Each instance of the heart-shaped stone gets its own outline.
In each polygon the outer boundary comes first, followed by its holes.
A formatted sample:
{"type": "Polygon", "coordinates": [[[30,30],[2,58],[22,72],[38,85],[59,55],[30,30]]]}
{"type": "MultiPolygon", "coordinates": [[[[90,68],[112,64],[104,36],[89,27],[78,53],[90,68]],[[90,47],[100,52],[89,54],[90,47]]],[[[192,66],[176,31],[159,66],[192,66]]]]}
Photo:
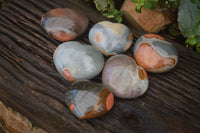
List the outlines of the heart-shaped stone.
{"type": "Polygon", "coordinates": [[[119,23],[114,23],[107,21],[103,21],[96,24],[90,29],[89,36],[90,43],[96,47],[98,49],[104,54],[108,56],[110,56],[118,53],[122,53],[129,49],[132,43],[133,38],[132,35],[131,31],[129,29],[126,25],[119,23]]]}
{"type": "Polygon", "coordinates": [[[74,41],[70,41],[68,42],[62,43],[62,44],[58,46],[54,53],[53,59],[54,61],[54,63],[59,73],[66,79],[71,82],[75,82],[76,80],[89,79],[93,78],[94,77],[102,71],[104,64],[104,58],[103,56],[97,49],[90,45],[82,45],[81,43],[74,41]]]}
{"type": "Polygon", "coordinates": [[[80,81],[73,83],[70,88],[65,94],[65,100],[69,108],[75,115],[76,116],[81,119],[85,119],[94,118],[102,115],[109,111],[113,106],[114,102],[114,97],[112,93],[106,88],[105,88],[103,84],[96,83],[88,81],[80,81]]]}

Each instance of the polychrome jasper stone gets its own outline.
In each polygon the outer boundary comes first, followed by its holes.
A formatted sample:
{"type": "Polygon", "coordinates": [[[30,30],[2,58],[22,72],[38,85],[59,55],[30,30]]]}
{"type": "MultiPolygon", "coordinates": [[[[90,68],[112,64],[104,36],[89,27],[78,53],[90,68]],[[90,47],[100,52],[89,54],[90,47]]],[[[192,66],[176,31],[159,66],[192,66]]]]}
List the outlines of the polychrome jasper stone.
{"type": "Polygon", "coordinates": [[[126,55],[120,54],[116,55],[115,55],[108,59],[104,67],[102,77],[103,84],[112,92],[115,96],[123,98],[134,98],[142,95],[146,92],[148,88],[149,82],[147,74],[143,68],[137,65],[134,59],[133,58],[126,55]]]}
{"type": "Polygon", "coordinates": [[[176,66],[178,62],[178,53],[174,45],[164,40],[164,38],[160,36],[153,34],[146,34],[142,36],[136,41],[136,42],[134,46],[134,56],[137,63],[147,71],[150,72],[158,73],[165,72],[170,70],[176,66]]]}
{"type": "Polygon", "coordinates": [[[119,23],[112,23],[107,21],[103,21],[96,24],[90,29],[89,36],[90,43],[100,50],[102,53],[109,56],[114,55],[118,53],[122,53],[126,51],[130,48],[133,39],[132,34],[128,27],[123,24],[119,23]]]}
{"type": "Polygon", "coordinates": [[[106,88],[105,88],[103,84],[96,83],[88,81],[79,81],[72,84],[70,89],[65,93],[65,100],[69,108],[75,115],[76,116],[81,119],[85,119],[94,118],[102,115],[109,111],[113,106],[114,102],[114,97],[112,93],[106,88]]]}
{"type": "Polygon", "coordinates": [[[42,27],[44,28],[47,33],[55,39],[62,42],[72,40],[85,31],[87,27],[89,22],[87,17],[85,16],[83,12],[77,9],[73,8],[59,8],[51,10],[42,16],[41,23],[42,27]]]}
{"type": "Polygon", "coordinates": [[[54,53],[54,55],[53,57],[54,63],[59,73],[66,79],[71,82],[75,82],[76,80],[89,79],[93,78],[94,77],[102,71],[104,64],[104,58],[103,56],[97,49],[90,45],[83,45],[80,43],[76,41],[70,41],[68,42],[62,43],[62,44],[58,46],[54,53]]]}

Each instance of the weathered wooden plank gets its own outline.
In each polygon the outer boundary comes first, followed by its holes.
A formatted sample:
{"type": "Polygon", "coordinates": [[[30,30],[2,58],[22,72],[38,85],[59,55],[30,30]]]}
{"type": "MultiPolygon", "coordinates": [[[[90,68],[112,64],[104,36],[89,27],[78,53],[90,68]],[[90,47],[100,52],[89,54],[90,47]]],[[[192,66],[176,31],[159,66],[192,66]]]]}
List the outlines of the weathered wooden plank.
{"type": "MultiPolygon", "coordinates": [[[[82,10],[88,15],[90,22],[87,32],[76,40],[89,43],[87,35],[90,27],[95,23],[106,19],[94,10],[87,6],[82,1],[76,0],[50,0],[10,0],[7,7],[0,9],[0,100],[25,116],[32,121],[33,124],[53,133],[72,132],[148,132],[200,132],[200,71],[200,55],[174,42],[179,52],[180,56],[179,64],[174,70],[167,73],[159,74],[149,74],[150,82],[150,87],[146,94],[141,97],[135,99],[127,100],[117,98],[113,109],[105,115],[96,119],[84,120],[80,120],[73,115],[66,106],[64,99],[64,94],[70,84],[65,81],[58,73],[55,68],[52,60],[53,52],[59,43],[48,36],[40,27],[40,19],[43,13],[51,9],[59,7],[76,7],[82,10]]],[[[101,74],[92,80],[101,83],[101,74]]],[[[140,34],[134,31],[134,39],[138,38],[140,34]]],[[[126,54],[132,56],[132,47],[126,54]]]]}

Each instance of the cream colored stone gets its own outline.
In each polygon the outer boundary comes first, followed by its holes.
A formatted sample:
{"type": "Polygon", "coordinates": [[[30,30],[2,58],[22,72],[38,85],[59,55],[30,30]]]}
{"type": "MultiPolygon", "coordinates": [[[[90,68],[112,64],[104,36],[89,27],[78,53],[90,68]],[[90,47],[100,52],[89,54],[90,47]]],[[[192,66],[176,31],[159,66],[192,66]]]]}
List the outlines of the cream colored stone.
{"type": "Polygon", "coordinates": [[[128,22],[129,26],[136,29],[137,30],[142,32],[155,33],[159,32],[164,26],[169,24],[173,22],[166,16],[164,14],[161,10],[151,10],[142,8],[142,13],[138,13],[135,11],[135,7],[136,3],[131,2],[131,0],[125,0],[120,10],[124,12],[124,19],[128,22]]]}

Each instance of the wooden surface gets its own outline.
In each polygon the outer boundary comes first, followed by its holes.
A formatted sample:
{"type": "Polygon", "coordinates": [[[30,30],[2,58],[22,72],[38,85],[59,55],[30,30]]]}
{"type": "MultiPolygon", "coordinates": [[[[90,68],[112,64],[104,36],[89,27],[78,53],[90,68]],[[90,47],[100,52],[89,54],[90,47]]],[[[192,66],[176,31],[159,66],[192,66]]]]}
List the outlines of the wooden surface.
{"type": "MultiPolygon", "coordinates": [[[[180,55],[179,64],[174,70],[167,73],[159,74],[149,74],[150,82],[149,90],[141,97],[130,100],[115,98],[115,104],[112,110],[105,115],[96,119],[84,120],[80,120],[74,116],[66,106],[64,99],[64,94],[70,85],[60,76],[56,70],[52,59],[54,50],[60,44],[45,33],[40,26],[40,19],[43,13],[51,9],[59,7],[77,7],[85,12],[88,16],[90,20],[90,24],[86,33],[76,40],[89,43],[87,34],[90,27],[95,23],[105,19],[99,14],[95,10],[91,9],[83,4],[78,0],[10,0],[7,6],[0,9],[0,101],[27,117],[34,125],[42,128],[51,133],[60,133],[97,132],[101,133],[105,132],[124,133],[130,132],[161,133],[200,133],[200,55],[176,43],[176,45],[180,55]]],[[[101,82],[101,74],[92,81],[101,82]]],[[[133,55],[131,49],[125,54],[133,55]]],[[[138,38],[139,34],[134,33],[134,39],[138,38]]]]}

